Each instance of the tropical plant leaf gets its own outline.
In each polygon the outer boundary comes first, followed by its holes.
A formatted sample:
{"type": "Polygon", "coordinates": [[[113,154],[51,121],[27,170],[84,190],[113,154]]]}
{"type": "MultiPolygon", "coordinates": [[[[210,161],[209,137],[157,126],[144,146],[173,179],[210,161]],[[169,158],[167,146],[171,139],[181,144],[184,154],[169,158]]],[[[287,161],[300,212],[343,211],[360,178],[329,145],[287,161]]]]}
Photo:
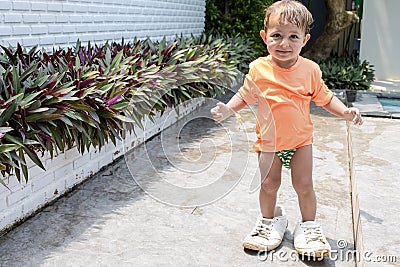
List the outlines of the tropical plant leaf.
{"type": "Polygon", "coordinates": [[[0,126],[2,126],[9,120],[16,110],[17,106],[17,103],[14,103],[12,104],[2,112],[1,111],[0,118],[0,126]]]}
{"type": "Polygon", "coordinates": [[[21,150],[19,150],[19,155],[22,161],[20,165],[21,168],[25,179],[25,182],[28,182],[28,169],[25,162],[26,162],[24,152],[21,150]]]}
{"type": "Polygon", "coordinates": [[[24,151],[35,164],[44,170],[45,170],[45,168],[39,158],[35,151],[34,151],[31,149],[27,147],[22,147],[24,151]]]}
{"type": "Polygon", "coordinates": [[[19,78],[19,80],[21,83],[25,81],[37,68],[38,67],[38,63],[34,63],[36,64],[32,64],[29,68],[24,71],[19,78]]]}
{"type": "Polygon", "coordinates": [[[17,144],[0,144],[0,154],[12,151],[14,151],[18,150],[21,146],[17,144]]]}

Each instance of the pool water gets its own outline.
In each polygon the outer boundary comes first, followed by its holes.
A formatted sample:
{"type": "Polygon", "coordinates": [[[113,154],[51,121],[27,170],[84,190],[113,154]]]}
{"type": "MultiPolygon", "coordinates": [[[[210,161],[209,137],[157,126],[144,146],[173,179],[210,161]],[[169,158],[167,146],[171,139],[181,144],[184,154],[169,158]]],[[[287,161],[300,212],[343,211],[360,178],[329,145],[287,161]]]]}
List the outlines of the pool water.
{"type": "Polygon", "coordinates": [[[389,112],[396,113],[400,113],[400,99],[396,98],[378,98],[384,110],[389,112]]]}

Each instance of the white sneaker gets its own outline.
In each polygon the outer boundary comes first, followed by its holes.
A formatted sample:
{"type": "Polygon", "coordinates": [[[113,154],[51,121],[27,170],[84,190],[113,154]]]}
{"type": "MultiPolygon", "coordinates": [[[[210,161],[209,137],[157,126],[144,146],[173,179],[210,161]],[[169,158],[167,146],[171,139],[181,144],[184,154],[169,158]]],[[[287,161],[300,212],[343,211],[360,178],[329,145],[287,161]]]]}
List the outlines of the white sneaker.
{"type": "Polygon", "coordinates": [[[297,252],[302,255],[306,256],[315,257],[319,257],[330,256],[331,248],[325,236],[319,223],[314,221],[310,221],[302,222],[300,219],[296,227],[294,233],[294,246],[297,252]]]}
{"type": "Polygon", "coordinates": [[[262,217],[262,215],[259,215],[257,222],[254,228],[250,234],[246,236],[243,242],[243,247],[248,249],[262,251],[269,251],[274,249],[280,245],[282,241],[284,234],[288,224],[285,211],[282,206],[276,206],[275,211],[275,217],[272,219],[267,219],[262,217]]]}

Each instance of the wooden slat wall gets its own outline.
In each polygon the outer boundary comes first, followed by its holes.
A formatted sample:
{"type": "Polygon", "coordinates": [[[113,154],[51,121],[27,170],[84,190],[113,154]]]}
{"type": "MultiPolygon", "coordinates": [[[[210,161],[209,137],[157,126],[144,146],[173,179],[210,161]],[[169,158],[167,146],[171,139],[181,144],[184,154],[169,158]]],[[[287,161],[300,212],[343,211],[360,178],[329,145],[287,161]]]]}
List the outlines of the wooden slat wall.
{"type": "MultiPolygon", "coordinates": [[[[358,46],[357,41],[360,37],[360,33],[361,19],[359,23],[355,23],[353,24],[343,32],[335,47],[332,52],[333,55],[344,56],[354,55],[358,55],[359,51],[359,48],[357,49],[354,48],[358,46]]],[[[353,0],[346,0],[346,10],[352,10],[352,4],[353,0]]]]}

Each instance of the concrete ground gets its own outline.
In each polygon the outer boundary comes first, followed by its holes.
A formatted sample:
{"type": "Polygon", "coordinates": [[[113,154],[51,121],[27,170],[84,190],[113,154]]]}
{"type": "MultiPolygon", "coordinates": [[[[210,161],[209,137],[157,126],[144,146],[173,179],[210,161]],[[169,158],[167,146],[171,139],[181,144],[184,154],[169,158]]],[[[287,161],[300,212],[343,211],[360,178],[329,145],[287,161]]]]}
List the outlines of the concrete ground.
{"type": "Polygon", "coordinates": [[[373,94],[360,94],[358,101],[353,104],[365,115],[373,117],[366,118],[363,126],[349,128],[352,139],[352,149],[354,160],[354,175],[356,183],[354,190],[358,195],[359,205],[358,209],[360,214],[362,233],[363,252],[366,266],[400,266],[400,231],[398,225],[400,221],[400,198],[398,193],[400,189],[400,164],[399,153],[400,113],[386,112],[375,95],[381,95],[385,97],[391,97],[400,98],[400,80],[378,81],[373,83],[373,94]]]}
{"type": "Polygon", "coordinates": [[[400,121],[395,119],[375,118],[366,118],[365,123],[362,127],[358,128],[354,127],[350,130],[352,138],[355,180],[357,181],[357,185],[362,232],[363,250],[366,259],[365,266],[400,266],[400,231],[398,226],[400,221],[400,197],[398,193],[400,190],[400,171],[399,148],[397,147],[399,143],[400,121]]]}
{"type": "Polygon", "coordinates": [[[318,202],[317,220],[321,222],[332,249],[332,257],[326,257],[321,261],[311,261],[299,258],[293,247],[293,231],[299,215],[297,197],[291,185],[289,171],[284,169],[278,202],[286,207],[289,224],[282,245],[270,253],[259,253],[242,249],[241,241],[252,228],[259,212],[257,188],[258,182],[257,159],[251,148],[254,137],[254,120],[252,111],[248,108],[240,112],[241,118],[233,117],[222,125],[215,125],[210,118],[209,111],[210,106],[205,106],[96,175],[67,195],[41,211],[35,216],[0,238],[0,266],[259,266],[268,264],[274,266],[356,266],[353,227],[350,174],[354,171],[357,181],[364,246],[374,256],[397,255],[397,263],[378,263],[376,257],[367,263],[371,266],[399,265],[400,242],[398,225],[399,203],[399,168],[398,139],[396,133],[400,132],[400,121],[389,119],[366,118],[363,127],[348,126],[345,122],[330,115],[318,108],[313,108],[312,115],[315,126],[314,163],[314,181],[318,202]],[[352,136],[352,153],[349,152],[348,133],[352,136]],[[350,170],[351,153],[355,157],[354,170],[350,170]]]}

